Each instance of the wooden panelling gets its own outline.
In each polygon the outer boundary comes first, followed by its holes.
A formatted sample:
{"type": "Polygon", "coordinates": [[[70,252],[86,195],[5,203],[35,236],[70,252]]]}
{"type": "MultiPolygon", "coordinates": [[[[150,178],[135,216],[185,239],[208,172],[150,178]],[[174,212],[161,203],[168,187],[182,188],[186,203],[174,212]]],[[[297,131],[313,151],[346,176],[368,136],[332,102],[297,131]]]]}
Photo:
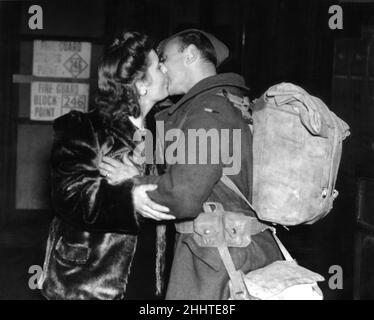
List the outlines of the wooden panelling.
{"type": "Polygon", "coordinates": [[[16,209],[46,209],[50,208],[49,201],[50,190],[49,171],[50,153],[53,135],[52,129],[51,125],[21,124],[18,125],[17,158],[16,187],[16,209]]]}

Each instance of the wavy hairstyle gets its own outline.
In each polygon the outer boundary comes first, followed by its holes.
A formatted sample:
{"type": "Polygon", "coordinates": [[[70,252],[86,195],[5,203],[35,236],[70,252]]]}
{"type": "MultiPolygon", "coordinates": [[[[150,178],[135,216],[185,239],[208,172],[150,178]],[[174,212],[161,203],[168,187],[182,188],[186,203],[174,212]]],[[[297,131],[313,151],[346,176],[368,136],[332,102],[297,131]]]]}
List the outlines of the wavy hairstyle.
{"type": "Polygon", "coordinates": [[[129,116],[137,118],[140,114],[140,107],[138,101],[139,96],[135,86],[135,82],[146,78],[146,74],[148,63],[148,54],[153,48],[153,44],[147,35],[137,32],[124,32],[120,37],[115,39],[113,43],[106,51],[98,68],[98,85],[99,89],[96,98],[96,103],[102,113],[112,120],[129,116]]]}

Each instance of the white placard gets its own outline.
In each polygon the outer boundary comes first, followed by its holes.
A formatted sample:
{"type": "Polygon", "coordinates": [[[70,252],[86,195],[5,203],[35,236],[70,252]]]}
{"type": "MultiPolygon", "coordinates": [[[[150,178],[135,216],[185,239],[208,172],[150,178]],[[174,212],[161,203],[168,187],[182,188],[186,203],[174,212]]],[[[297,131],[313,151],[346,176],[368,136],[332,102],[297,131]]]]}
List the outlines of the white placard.
{"type": "Polygon", "coordinates": [[[46,121],[51,121],[60,116],[67,113],[73,109],[86,112],[88,108],[89,90],[89,85],[81,83],[51,82],[32,82],[31,87],[31,111],[30,118],[31,120],[46,121]]]}
{"type": "Polygon", "coordinates": [[[34,40],[33,55],[33,76],[48,77],[71,78],[88,79],[90,75],[91,47],[91,43],[87,42],[47,41],[34,40]]]}

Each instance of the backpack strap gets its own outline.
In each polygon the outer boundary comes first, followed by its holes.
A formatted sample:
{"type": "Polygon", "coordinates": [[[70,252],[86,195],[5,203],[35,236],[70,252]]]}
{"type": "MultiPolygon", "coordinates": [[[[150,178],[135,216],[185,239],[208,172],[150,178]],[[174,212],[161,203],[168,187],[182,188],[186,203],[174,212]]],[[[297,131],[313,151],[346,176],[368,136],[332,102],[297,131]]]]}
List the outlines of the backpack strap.
{"type": "Polygon", "coordinates": [[[248,206],[253,210],[251,211],[257,212],[249,201],[242,193],[236,185],[227,175],[223,174],[220,179],[220,181],[235,193],[248,204],[248,206]]]}
{"type": "Polygon", "coordinates": [[[248,97],[244,96],[245,97],[242,97],[232,94],[228,91],[226,89],[222,89],[221,91],[217,93],[217,95],[225,97],[233,106],[241,112],[242,117],[247,123],[252,133],[253,133],[253,122],[251,106],[251,102],[250,102],[248,97]]]}
{"type": "MultiPolygon", "coordinates": [[[[235,184],[228,176],[223,174],[220,180],[220,181],[246,202],[251,209],[256,213],[256,212],[254,208],[247,198],[246,198],[235,184]]],[[[271,229],[274,238],[285,259],[285,260],[290,261],[294,261],[294,260],[288,251],[277,236],[276,235],[276,229],[267,225],[263,225],[267,227],[265,228],[271,229]]]]}
{"type": "Polygon", "coordinates": [[[232,287],[230,288],[231,294],[233,300],[246,300],[251,298],[246,287],[245,282],[240,271],[237,271],[229,251],[227,245],[218,245],[218,250],[223,263],[231,280],[232,287]]]}

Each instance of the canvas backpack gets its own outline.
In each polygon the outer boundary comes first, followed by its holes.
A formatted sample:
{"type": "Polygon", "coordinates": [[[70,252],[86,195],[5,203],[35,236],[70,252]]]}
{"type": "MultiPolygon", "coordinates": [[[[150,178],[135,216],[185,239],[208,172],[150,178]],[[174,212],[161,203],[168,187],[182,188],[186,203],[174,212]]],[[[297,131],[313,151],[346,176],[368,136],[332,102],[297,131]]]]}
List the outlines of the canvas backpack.
{"type": "Polygon", "coordinates": [[[333,202],[338,194],[335,185],[342,152],[342,142],[349,134],[349,126],[337,116],[318,98],[311,95],[300,87],[290,83],[280,83],[270,88],[258,99],[251,104],[247,98],[238,97],[224,90],[218,94],[225,96],[237,108],[241,111],[244,119],[248,121],[253,134],[253,195],[252,202],[259,219],[273,223],[289,226],[303,224],[311,224],[326,216],[332,210],[333,202]]]}

